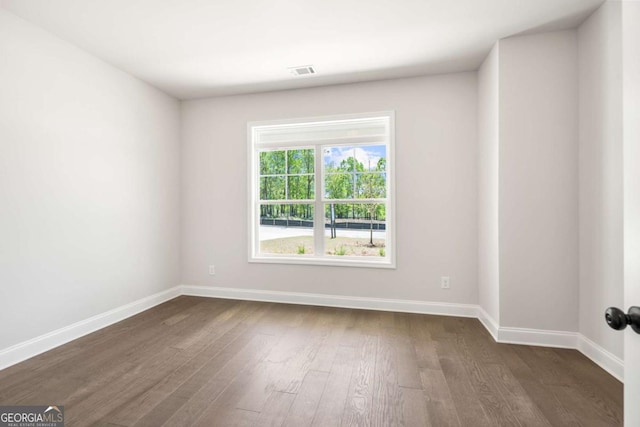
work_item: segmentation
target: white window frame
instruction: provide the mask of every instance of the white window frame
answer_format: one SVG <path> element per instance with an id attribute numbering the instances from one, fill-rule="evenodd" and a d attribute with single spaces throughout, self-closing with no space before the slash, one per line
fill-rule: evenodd
<path id="1" fill-rule="evenodd" d="M 396 268 L 395 169 L 395 113 L 391 111 L 352 114 L 318 117 L 249 122 L 247 126 L 248 144 L 248 178 L 247 182 L 248 204 L 247 216 L 248 228 L 248 261 L 252 263 L 268 263 L 381 268 Z M 385 239 L 386 257 L 338 256 L 334 255 L 330 256 L 324 253 L 324 237 L 325 233 L 324 208 L 325 204 L 324 181 L 325 177 L 323 147 L 343 145 L 348 146 L 379 144 L 386 144 L 386 176 L 387 174 Z M 315 148 L 314 166 L 315 186 L 313 201 L 303 200 L 291 200 L 286 202 L 293 204 L 312 204 L 314 208 L 314 255 L 295 255 L 261 254 L 259 250 L 260 205 L 259 194 L 259 150 L 267 148 L 271 148 L 280 150 L 310 148 Z M 324 125 L 354 122 L 365 119 L 384 119 L 386 123 L 386 134 L 382 140 L 380 136 L 373 138 L 364 137 L 329 139 L 324 139 L 281 142 L 258 142 L 260 133 L 281 127 L 300 125 Z M 329 199 L 336 202 L 366 202 L 366 199 L 351 199 L 339 200 Z"/>

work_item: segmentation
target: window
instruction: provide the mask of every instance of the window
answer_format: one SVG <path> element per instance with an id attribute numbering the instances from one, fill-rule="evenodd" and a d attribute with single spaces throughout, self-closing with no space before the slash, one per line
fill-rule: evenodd
<path id="1" fill-rule="evenodd" d="M 264 262 L 379 267 L 395 267 L 394 226 L 394 191 L 393 112 L 271 122 L 248 123 L 249 151 L 249 261 Z"/>

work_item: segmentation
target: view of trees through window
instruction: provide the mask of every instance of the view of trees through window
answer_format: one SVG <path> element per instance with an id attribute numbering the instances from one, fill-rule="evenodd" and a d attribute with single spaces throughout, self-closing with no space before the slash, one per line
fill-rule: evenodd
<path id="1" fill-rule="evenodd" d="M 324 251 L 327 256 L 364 256 L 385 257 L 386 249 L 387 147 L 383 143 L 374 145 L 324 146 L 316 148 L 322 157 L 322 175 L 315 170 L 316 147 L 259 151 L 260 253 L 299 255 L 313 255 L 315 248 L 313 237 L 316 180 L 322 180 L 325 230 Z"/>

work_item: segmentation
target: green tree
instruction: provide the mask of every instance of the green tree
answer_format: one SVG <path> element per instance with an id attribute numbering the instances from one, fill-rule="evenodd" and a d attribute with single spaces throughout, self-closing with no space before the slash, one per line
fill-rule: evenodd
<path id="1" fill-rule="evenodd" d="M 371 199 L 382 198 L 386 196 L 386 158 L 380 158 L 375 165 L 368 164 L 366 169 L 364 164 L 358 161 L 355 156 L 351 156 L 341 161 L 339 165 L 332 163 L 325 166 L 325 193 L 328 198 L 337 199 L 354 199 L 354 203 L 349 205 L 344 203 L 331 204 L 327 212 L 331 219 L 331 238 L 335 237 L 335 223 L 332 218 L 370 219 L 370 245 L 373 245 L 373 221 L 380 217 L 384 217 L 384 205 L 379 203 L 355 203 L 357 199 Z"/>
<path id="2" fill-rule="evenodd" d="M 372 173 L 365 173 L 360 176 L 362 185 L 362 198 L 367 199 L 376 199 L 385 197 L 386 189 L 386 184 L 384 174 L 377 172 Z M 372 203 L 364 203 L 363 205 L 369 218 L 370 224 L 370 240 L 369 244 L 371 247 L 375 246 L 373 242 L 373 224 L 376 213 L 381 205 L 380 203 L 370 202 Z"/>
<path id="3" fill-rule="evenodd" d="M 260 191 L 260 200 L 291 200 L 314 199 L 314 149 L 308 149 L 296 150 L 263 151 L 259 153 Z M 261 217 L 270 218 L 280 218 L 284 217 L 291 218 L 308 219 L 312 218 L 313 210 L 310 204 L 291 205 L 285 204 L 268 205 L 264 204 L 260 207 Z"/>
<path id="4" fill-rule="evenodd" d="M 262 151 L 259 156 L 260 160 L 259 171 L 260 169 L 260 200 L 275 200 L 284 198 L 285 188 L 285 151 Z M 277 205 L 261 205 L 261 216 L 274 218 L 280 215 L 281 208 Z"/>

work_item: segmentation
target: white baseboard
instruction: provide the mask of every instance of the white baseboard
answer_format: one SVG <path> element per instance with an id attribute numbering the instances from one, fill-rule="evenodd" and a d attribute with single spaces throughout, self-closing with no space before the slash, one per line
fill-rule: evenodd
<path id="1" fill-rule="evenodd" d="M 487 330 L 496 342 L 498 342 L 499 326 L 497 322 L 481 307 L 478 307 L 478 319 L 483 325 Z"/>
<path id="2" fill-rule="evenodd" d="M 524 328 L 502 327 L 482 308 L 478 306 L 478 318 L 483 325 L 491 335 L 495 341 L 501 343 L 552 347 L 577 349 L 577 333 L 573 332 L 546 330 Z"/>
<path id="3" fill-rule="evenodd" d="M 125 319 L 174 298 L 180 295 L 180 288 L 177 286 L 167 290 L 141 299 L 67 326 L 4 349 L 0 350 L 0 370 L 30 358 L 105 327 Z"/>
<path id="4" fill-rule="evenodd" d="M 319 294 L 230 288 L 181 285 L 182 295 L 270 302 L 359 309 L 441 315 L 463 317 L 477 317 L 478 305 L 419 301 L 345 296 Z"/>
<path id="5" fill-rule="evenodd" d="M 576 349 L 578 333 L 574 332 L 532 329 L 524 328 L 500 327 L 498 331 L 498 337 L 497 341 L 502 343 L 528 345 L 550 347 Z"/>
<path id="6" fill-rule="evenodd" d="M 578 338 L 577 349 L 591 360 L 620 381 L 623 382 L 624 376 L 624 361 L 588 338 L 580 334 Z"/>
<path id="7" fill-rule="evenodd" d="M 502 327 L 478 305 L 360 297 L 231 288 L 181 285 L 114 309 L 5 349 L 0 350 L 0 370 L 25 360 L 120 321 L 181 295 L 294 304 L 426 314 L 478 318 L 496 342 L 516 344 L 577 349 L 613 376 L 622 382 L 624 375 L 624 364 L 622 360 L 579 333 L 571 332 Z"/>

